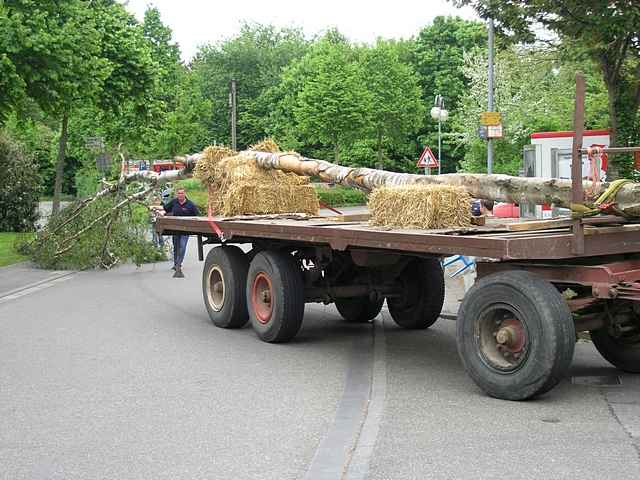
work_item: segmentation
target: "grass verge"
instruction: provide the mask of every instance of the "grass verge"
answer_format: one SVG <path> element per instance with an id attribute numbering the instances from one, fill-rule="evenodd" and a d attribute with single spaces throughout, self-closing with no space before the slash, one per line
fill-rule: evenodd
<path id="1" fill-rule="evenodd" d="M 34 234 L 26 233 L 0 232 L 0 268 L 27 260 L 26 256 L 22 255 L 16 251 L 16 243 L 20 240 L 25 240 L 30 238 Z"/>

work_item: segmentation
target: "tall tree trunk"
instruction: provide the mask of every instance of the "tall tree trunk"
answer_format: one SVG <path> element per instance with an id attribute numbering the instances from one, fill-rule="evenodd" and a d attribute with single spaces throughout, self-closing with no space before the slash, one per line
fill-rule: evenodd
<path id="1" fill-rule="evenodd" d="M 65 109 L 62 120 L 60 137 L 59 141 L 58 156 L 56 166 L 56 172 L 53 197 L 52 214 L 56 214 L 60 208 L 60 200 L 64 175 L 65 156 L 68 137 L 68 123 L 69 115 L 67 110 Z"/>
<path id="2" fill-rule="evenodd" d="M 552 204 L 570 209 L 571 203 L 571 181 L 567 180 L 530 177 L 514 177 L 506 175 L 468 174 L 447 174 L 431 176 L 383 171 L 367 168 L 353 168 L 337 165 L 321 160 L 303 158 L 296 154 L 251 152 L 261 168 L 276 169 L 301 175 L 319 177 L 323 182 L 335 183 L 357 188 L 367 192 L 377 187 L 416 184 L 432 184 L 460 186 L 466 188 L 472 197 L 515 203 L 528 200 L 538 204 Z M 617 206 L 631 216 L 640 216 L 640 183 L 630 183 L 622 187 L 616 196 Z M 609 184 L 601 183 L 593 184 L 587 181 L 583 183 L 586 192 L 592 192 L 589 198 L 591 201 L 604 191 Z"/>
<path id="3" fill-rule="evenodd" d="M 376 168 L 380 170 L 383 170 L 383 138 L 382 131 L 379 127 L 377 134 L 377 164 Z"/>
<path id="4" fill-rule="evenodd" d="M 336 164 L 339 164 L 340 160 L 340 147 L 338 141 L 336 140 L 334 144 L 334 160 Z"/>
<path id="5" fill-rule="evenodd" d="M 610 146 L 632 146 L 640 140 L 636 124 L 638 112 L 640 83 L 636 80 L 629 80 L 618 75 L 610 67 L 604 66 L 603 70 L 605 83 L 607 87 L 608 99 L 608 107 L 610 130 Z M 618 155 L 609 156 L 607 175 L 608 180 L 629 177 L 633 168 L 631 155 Z"/>

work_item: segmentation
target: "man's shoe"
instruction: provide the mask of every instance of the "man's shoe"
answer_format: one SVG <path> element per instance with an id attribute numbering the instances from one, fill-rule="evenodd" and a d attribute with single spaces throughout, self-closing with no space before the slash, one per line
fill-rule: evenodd
<path id="1" fill-rule="evenodd" d="M 176 266 L 174 265 L 170 268 L 174 271 L 176 271 Z"/>
<path id="2" fill-rule="evenodd" d="M 173 276 L 173 278 L 184 278 L 184 275 L 181 269 L 181 268 L 177 267 L 175 272 Z"/>

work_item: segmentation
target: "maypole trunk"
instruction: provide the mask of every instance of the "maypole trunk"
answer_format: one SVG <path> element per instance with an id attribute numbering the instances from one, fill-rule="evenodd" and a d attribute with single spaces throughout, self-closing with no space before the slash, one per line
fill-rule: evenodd
<path id="1" fill-rule="evenodd" d="M 260 167 L 268 169 L 276 169 L 301 175 L 318 177 L 323 181 L 357 188 L 367 192 L 381 186 L 396 186 L 414 184 L 431 184 L 460 186 L 466 188 L 470 195 L 477 198 L 516 203 L 528 201 L 540 204 L 553 204 L 560 207 L 571 208 L 571 181 L 567 180 L 530 177 L 518 177 L 496 174 L 480 174 L 460 173 L 431 176 L 383 171 L 367 168 L 352 168 L 338 165 L 322 160 L 304 158 L 296 154 L 280 153 L 248 152 L 253 155 Z M 617 207 L 626 214 L 632 216 L 640 216 L 640 183 L 627 183 L 619 190 L 616 196 Z M 585 192 L 589 192 L 587 202 L 591 202 L 608 188 L 608 183 L 583 182 Z"/>

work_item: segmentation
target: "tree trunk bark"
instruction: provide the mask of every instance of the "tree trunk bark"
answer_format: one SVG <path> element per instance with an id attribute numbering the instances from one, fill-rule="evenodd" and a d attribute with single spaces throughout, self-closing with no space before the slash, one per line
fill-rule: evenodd
<path id="1" fill-rule="evenodd" d="M 602 64 L 603 79 L 607 88 L 608 98 L 608 107 L 610 131 L 610 146 L 626 146 L 635 144 L 638 140 L 638 132 L 636 124 L 638 111 L 640 84 L 637 80 L 630 80 L 620 75 L 615 66 L 603 59 Z M 633 169 L 631 155 L 611 155 L 608 160 L 607 179 L 612 180 L 630 176 Z M 636 72 L 640 75 L 640 66 Z"/>
<path id="2" fill-rule="evenodd" d="M 531 177 L 516 177 L 494 174 L 447 174 L 431 176 L 383 171 L 367 168 L 351 168 L 333 164 L 323 160 L 307 159 L 294 154 L 279 153 L 251 152 L 260 167 L 268 169 L 277 169 L 306 176 L 317 176 L 323 181 L 358 188 L 366 192 L 381 186 L 396 186 L 414 184 L 435 184 L 460 186 L 466 188 L 472 197 L 514 203 L 520 203 L 526 200 L 539 204 L 552 204 L 567 208 L 571 208 L 571 180 L 566 180 Z M 622 187 L 617 196 L 618 207 L 630 215 L 640 216 L 640 183 L 630 183 Z M 592 182 L 584 182 L 585 192 L 593 192 L 586 200 L 591 201 L 598 196 L 607 188 L 608 184 L 600 182 L 593 187 Z"/>
<path id="3" fill-rule="evenodd" d="M 56 171 L 53 196 L 52 214 L 55 215 L 60 210 L 60 200 L 64 175 L 64 171 L 66 148 L 68 137 L 68 123 L 69 115 L 66 109 L 63 114 L 60 137 L 59 141 L 58 156 L 56 166 Z"/>
<path id="4" fill-rule="evenodd" d="M 338 141 L 336 140 L 334 144 L 334 161 L 337 163 L 335 164 L 339 164 L 340 158 L 340 149 Z"/>

